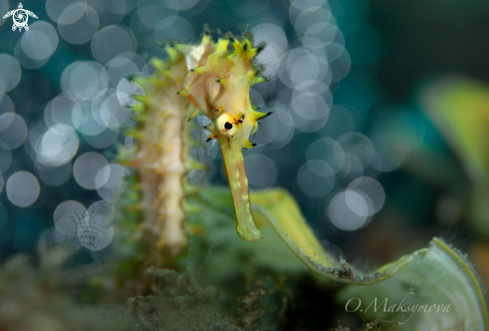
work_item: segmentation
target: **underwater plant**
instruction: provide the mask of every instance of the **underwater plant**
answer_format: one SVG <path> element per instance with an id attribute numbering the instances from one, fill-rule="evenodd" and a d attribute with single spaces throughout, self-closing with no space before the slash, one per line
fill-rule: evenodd
<path id="1" fill-rule="evenodd" d="M 151 59 L 155 72 L 149 76 L 135 76 L 130 79 L 143 88 L 145 94 L 135 95 L 138 104 L 132 105 L 138 124 L 126 134 L 133 136 L 137 142 L 133 147 L 119 150 L 119 158 L 123 164 L 131 166 L 135 169 L 124 196 L 130 196 L 130 207 L 125 198 L 121 200 L 126 209 L 126 217 L 136 219 L 132 240 L 144 242 L 144 259 L 157 268 L 181 268 L 209 263 L 205 246 L 215 247 L 212 259 L 226 265 L 228 270 L 241 270 L 243 264 L 235 256 L 252 255 L 258 265 L 302 270 L 304 264 L 321 277 L 349 284 L 339 293 L 338 300 L 343 303 L 351 296 L 371 297 L 377 294 L 379 286 L 391 291 L 403 289 L 407 283 L 414 289 L 452 306 L 462 300 L 469 303 L 455 313 L 440 315 L 418 315 L 411 323 L 411 330 L 424 330 L 425 325 L 439 325 L 445 329 L 459 325 L 475 330 L 482 330 L 489 327 L 485 301 L 478 281 L 467 260 L 458 252 L 438 238 L 433 238 L 429 248 L 419 250 L 368 273 L 362 272 L 323 248 L 306 221 L 293 197 L 281 188 L 257 192 L 249 192 L 242 150 L 254 147 L 249 137 L 258 130 L 258 122 L 272 113 L 256 111 L 250 99 L 250 88 L 253 84 L 265 81 L 255 57 L 265 45 L 254 45 L 253 36 L 248 32 L 239 37 L 226 34 L 216 42 L 212 41 L 210 31 L 206 28 L 200 43 L 196 45 L 177 44 L 164 46 L 168 56 L 167 60 Z M 229 187 L 201 186 L 190 184 L 187 178 L 188 172 L 206 167 L 192 158 L 190 150 L 202 145 L 190 133 L 196 126 L 192 119 L 202 112 L 211 122 L 203 128 L 211 132 L 206 142 L 216 139 L 222 152 Z M 387 314 L 370 314 L 370 320 L 382 317 L 401 325 L 404 315 Z M 233 214 L 236 220 L 236 231 L 241 240 L 229 234 Z M 209 272 L 209 277 L 218 277 L 216 273 L 226 273 L 221 267 Z"/>

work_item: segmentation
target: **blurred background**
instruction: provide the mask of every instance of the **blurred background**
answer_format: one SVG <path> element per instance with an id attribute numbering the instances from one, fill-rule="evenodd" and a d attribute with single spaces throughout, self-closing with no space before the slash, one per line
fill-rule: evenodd
<path id="1" fill-rule="evenodd" d="M 96 259 L 110 247 L 116 198 L 126 170 L 114 162 L 118 145 L 131 146 L 132 140 L 120 131 L 134 124 L 126 107 L 137 88 L 122 77 L 127 74 L 153 72 L 147 61 L 152 57 L 167 57 L 155 41 L 198 42 L 205 23 L 215 32 L 253 30 L 257 41 L 269 44 L 259 57 L 271 82 L 255 85 L 251 91 L 254 103 L 264 111 L 274 109 L 274 115 L 265 119 L 253 140 L 259 146 L 244 153 L 251 189 L 284 187 L 293 193 L 325 248 L 367 266 L 380 265 L 424 246 L 436 234 L 468 252 L 485 281 L 489 281 L 489 151 L 487 147 L 489 123 L 489 67 L 488 60 L 489 2 L 478 0 L 393 1 L 389 0 L 108 0 L 26 0 L 22 5 L 39 17 L 28 17 L 29 32 L 12 31 L 12 17 L 0 20 L 0 260 L 19 252 L 33 253 L 45 244 L 73 240 L 89 259 Z M 206 152 L 214 166 L 206 175 L 205 182 L 226 185 L 219 148 L 214 142 L 208 144 Z M 82 226 L 90 214 L 100 231 L 88 238 Z M 19 8 L 17 2 L 0 0 L 0 15 Z"/>

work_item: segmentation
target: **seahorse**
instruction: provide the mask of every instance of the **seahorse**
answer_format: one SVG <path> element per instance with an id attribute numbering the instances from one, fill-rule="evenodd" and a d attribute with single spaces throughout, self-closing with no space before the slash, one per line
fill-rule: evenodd
<path id="1" fill-rule="evenodd" d="M 166 61 L 154 58 L 150 62 L 156 71 L 150 76 L 134 76 L 132 80 L 143 88 L 145 94 L 133 96 L 139 103 L 132 107 L 138 121 L 137 126 L 128 132 L 137 141 L 136 152 L 120 158 L 121 162 L 133 166 L 137 173 L 141 197 L 138 207 L 142 211 L 147 245 L 159 253 L 152 263 L 161 266 L 165 256 L 176 256 L 184 250 L 189 240 L 185 224 L 185 183 L 188 171 L 201 166 L 189 156 L 188 150 L 190 142 L 188 134 L 190 120 L 202 111 L 213 122 L 205 128 L 211 131 L 208 141 L 217 138 L 221 149 L 234 203 L 238 235 L 246 241 L 255 242 L 261 239 L 261 232 L 256 226 L 251 212 L 247 180 L 242 152 L 242 148 L 251 148 L 255 145 L 249 141 L 249 136 L 256 132 L 259 120 L 270 114 L 255 111 L 250 101 L 250 85 L 266 80 L 259 76 L 253 59 L 264 47 L 253 47 L 250 38 L 243 37 L 239 40 L 230 36 L 220 38 L 216 44 L 212 41 L 209 30 L 205 29 L 201 42 L 196 45 L 178 44 L 164 47 L 169 57 Z"/>

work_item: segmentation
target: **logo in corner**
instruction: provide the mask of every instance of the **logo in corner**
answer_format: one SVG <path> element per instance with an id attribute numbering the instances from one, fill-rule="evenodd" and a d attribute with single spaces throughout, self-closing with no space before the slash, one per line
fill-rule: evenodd
<path id="1" fill-rule="evenodd" d="M 13 21 L 12 30 L 15 31 L 18 27 L 20 33 L 23 27 L 27 32 L 30 29 L 27 23 L 28 21 L 28 16 L 30 16 L 37 19 L 38 17 L 32 12 L 28 10 L 23 9 L 23 4 L 19 2 L 18 9 L 8 12 L 5 16 L 4 14 L 3 19 L 13 16 Z"/>

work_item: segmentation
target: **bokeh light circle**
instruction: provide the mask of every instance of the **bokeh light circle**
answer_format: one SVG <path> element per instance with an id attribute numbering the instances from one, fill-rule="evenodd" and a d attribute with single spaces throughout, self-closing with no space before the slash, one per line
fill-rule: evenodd
<path id="1" fill-rule="evenodd" d="M 301 10 L 315 9 L 323 6 L 326 2 L 326 0 L 294 0 L 292 1 L 291 2 L 291 8 L 293 7 L 297 9 L 303 11 Z"/>
<path id="2" fill-rule="evenodd" d="M 328 138 L 322 138 L 317 140 L 310 144 L 307 150 L 306 155 L 308 160 L 317 159 L 322 160 L 326 162 L 331 166 L 335 173 L 339 171 L 342 168 L 345 161 L 345 154 L 343 149 L 341 145 L 336 141 L 332 139 Z"/>
<path id="3" fill-rule="evenodd" d="M 40 191 L 40 186 L 38 181 L 36 177 L 30 173 L 25 171 L 18 171 L 10 176 L 7 181 L 6 188 L 7 196 L 10 202 L 15 205 L 19 207 L 27 207 L 33 204 L 37 199 L 39 195 Z"/>
<path id="4" fill-rule="evenodd" d="M 61 76 L 61 88 L 71 99 L 78 100 L 91 100 L 96 99 L 102 96 L 108 88 L 109 79 L 105 68 L 98 63 L 89 61 L 77 61 L 66 67 Z"/>
<path id="5" fill-rule="evenodd" d="M 47 0 L 45 5 L 48 16 L 54 21 L 58 23 L 61 21 L 67 24 L 72 23 L 78 20 L 83 14 L 87 5 L 86 0 Z"/>
<path id="6" fill-rule="evenodd" d="M 361 228 L 368 220 L 367 212 L 368 210 L 368 204 L 363 195 L 355 192 L 340 192 L 332 198 L 326 210 L 327 214 L 334 225 L 341 230 L 352 231 Z"/>
<path id="7" fill-rule="evenodd" d="M 38 154 L 38 161 L 48 166 L 53 167 L 60 166 L 72 160 L 78 149 L 79 145 L 79 139 L 74 129 L 68 125 L 62 124 L 57 124 L 50 127 L 43 135 L 38 144 L 36 144 L 36 151 Z"/>
<path id="8" fill-rule="evenodd" d="M 193 40 L 195 35 L 192 25 L 184 18 L 176 16 L 171 16 L 161 20 L 155 27 L 154 38 L 158 40 L 177 40 L 181 42 Z"/>
<path id="9" fill-rule="evenodd" d="M 107 181 L 110 175 L 110 172 L 106 172 L 99 176 L 100 169 L 101 170 L 108 165 L 106 158 L 102 155 L 98 153 L 94 152 L 87 152 L 78 157 L 74 163 L 73 172 L 74 177 L 77 183 L 82 187 L 89 190 L 93 190 L 103 186 Z"/>
<path id="10" fill-rule="evenodd" d="M 0 115 L 6 113 L 15 113 L 15 107 L 12 100 L 8 95 L 4 94 L 0 94 Z M 5 128 L 5 125 L 0 125 L 0 130 L 2 130 L 1 127 Z"/>
<path id="11" fill-rule="evenodd" d="M 22 117 L 14 113 L 5 113 L 0 115 L 0 141 L 3 141 L 10 149 L 14 149 L 22 145 L 25 140 L 27 136 L 28 131 L 26 123 Z"/>
<path id="12" fill-rule="evenodd" d="M 65 94 L 60 94 L 49 102 L 46 107 L 44 113 L 44 121 L 48 126 L 52 126 L 56 124 L 63 124 L 71 126 L 72 124 L 72 112 L 76 102 L 69 98 Z"/>
<path id="13" fill-rule="evenodd" d="M 112 25 L 104 28 L 97 32 L 92 41 L 91 47 L 92 53 L 96 60 L 104 64 L 107 63 L 118 55 L 125 52 L 135 52 L 137 48 L 137 42 L 133 32 L 124 27 L 115 25 Z"/>
<path id="14" fill-rule="evenodd" d="M 7 92 L 11 90 L 16 87 L 20 80 L 21 76 L 21 69 L 19 63 L 15 58 L 10 55 L 6 54 L 0 54 L 0 94 Z"/>
<path id="15" fill-rule="evenodd" d="M 325 197 L 333 189 L 335 182 L 334 170 L 329 164 L 321 160 L 314 159 L 307 162 L 300 167 L 297 177 L 297 182 L 303 193 L 310 197 L 317 198 Z"/>
<path id="16" fill-rule="evenodd" d="M 277 170 L 275 165 L 273 161 L 268 157 L 264 155 L 260 154 L 251 154 L 245 158 L 245 166 L 250 186 L 252 187 L 261 188 L 271 187 L 275 184 L 277 177 Z"/>
<path id="17" fill-rule="evenodd" d="M 360 177 L 351 182 L 348 186 L 347 191 L 359 192 L 363 194 L 366 201 L 370 200 L 371 205 L 369 210 L 366 216 L 370 216 L 378 212 L 382 207 L 384 203 L 385 199 L 385 193 L 382 186 L 376 179 L 369 177 Z"/>
<path id="18" fill-rule="evenodd" d="M 100 22 L 97 12 L 91 6 L 87 5 L 84 11 L 79 11 L 79 14 L 81 14 L 80 18 L 71 23 L 72 20 L 65 19 L 61 22 L 58 22 L 58 30 L 61 37 L 68 42 L 72 44 L 79 45 L 84 44 L 91 40 L 99 28 Z M 76 6 L 81 6 L 77 4 L 73 4 Z M 81 4 L 84 6 L 86 4 Z"/>
<path id="19" fill-rule="evenodd" d="M 29 32 L 24 34 L 20 40 L 22 49 L 26 55 L 35 60 L 43 60 L 52 55 L 57 48 L 59 39 L 55 28 L 49 23 L 43 21 L 34 22 L 30 27 Z"/>
<path id="20" fill-rule="evenodd" d="M 188 10 L 195 6 L 199 1 L 200 0 L 164 0 L 165 4 L 169 7 L 176 10 L 183 11 Z"/>
<path id="21" fill-rule="evenodd" d="M 72 124 L 77 130 L 85 135 L 94 136 L 100 134 L 107 127 L 102 123 L 101 125 L 101 120 L 98 120 L 101 115 L 100 112 L 100 105 L 99 100 L 93 103 L 88 101 L 84 102 L 80 102 L 75 105 L 73 109 L 72 118 Z"/>
<path id="22" fill-rule="evenodd" d="M 106 177 L 106 183 L 97 189 L 97 191 L 101 198 L 111 203 L 115 203 L 122 192 L 122 190 L 124 183 L 124 179 L 127 174 L 127 169 L 121 165 L 115 164 L 111 164 L 100 170 L 98 175 L 103 181 Z"/>
<path id="23" fill-rule="evenodd" d="M 55 227 L 60 241 L 65 241 L 71 239 L 77 235 L 77 220 L 78 216 L 82 217 L 87 214 L 87 210 L 81 203 L 77 201 L 69 200 L 70 201 L 65 201 L 58 205 L 54 213 L 53 218 Z"/>
<path id="24" fill-rule="evenodd" d="M 59 186 L 65 183 L 71 177 L 72 171 L 72 166 L 71 162 L 69 162 L 55 168 L 45 167 L 39 167 L 38 172 L 40 179 L 46 184 L 52 186 Z"/>

